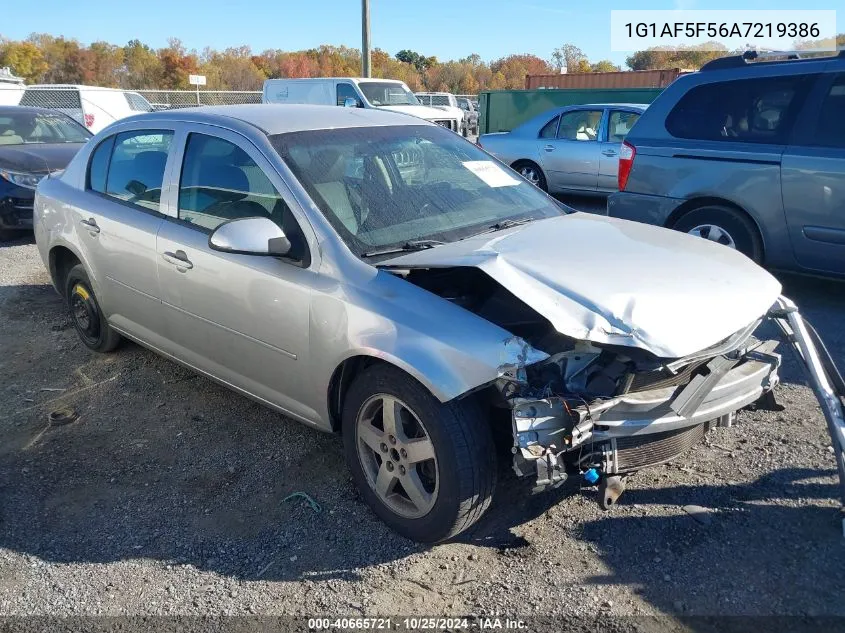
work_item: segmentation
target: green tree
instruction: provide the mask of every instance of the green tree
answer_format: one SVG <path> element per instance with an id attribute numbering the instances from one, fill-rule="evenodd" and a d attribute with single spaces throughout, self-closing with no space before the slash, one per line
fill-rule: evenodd
<path id="1" fill-rule="evenodd" d="M 38 83 L 48 68 L 47 63 L 41 50 L 33 42 L 5 42 L 0 45 L 0 67 L 8 66 L 14 74 L 24 79 L 30 83 Z"/>

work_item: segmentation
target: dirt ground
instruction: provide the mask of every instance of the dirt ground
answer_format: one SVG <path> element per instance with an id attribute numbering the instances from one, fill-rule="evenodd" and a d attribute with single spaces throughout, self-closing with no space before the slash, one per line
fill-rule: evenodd
<path id="1" fill-rule="evenodd" d="M 361 502 L 346 471 L 339 438 L 310 430 L 128 342 L 111 355 L 92 354 L 77 339 L 30 240 L 0 245 L 0 614 L 91 615 L 257 614 L 268 615 L 448 615 L 579 616 L 595 614 L 750 615 L 776 614 L 845 616 L 845 543 L 838 514 L 834 463 L 823 419 L 793 359 L 787 357 L 778 394 L 784 412 L 741 412 L 733 429 L 716 429 L 683 460 L 637 474 L 613 512 L 599 510 L 593 490 L 574 481 L 554 492 L 531 497 L 503 462 L 494 505 L 472 534 L 436 547 L 421 547 L 391 533 Z M 785 289 L 817 327 L 841 366 L 845 363 L 845 284 L 784 276 Z M 70 424 L 49 425 L 47 415 L 63 406 L 72 407 L 79 417 Z M 320 505 L 312 508 L 303 498 L 284 499 L 294 492 L 304 492 Z M 695 519 L 681 508 L 692 503 L 704 511 Z"/>

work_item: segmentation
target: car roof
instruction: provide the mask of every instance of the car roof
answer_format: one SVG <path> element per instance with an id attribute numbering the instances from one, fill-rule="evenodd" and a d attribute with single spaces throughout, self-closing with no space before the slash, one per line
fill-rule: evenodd
<path id="1" fill-rule="evenodd" d="M 26 89 L 55 89 L 62 90 L 81 89 L 93 91 L 129 92 L 137 92 L 134 90 L 130 90 L 119 88 L 115 88 L 73 84 L 34 84 L 25 86 Z"/>
<path id="2" fill-rule="evenodd" d="M 188 122 L 225 124 L 232 120 L 241 121 L 259 129 L 270 135 L 310 130 L 400 125 L 435 125 L 422 119 L 405 114 L 372 108 L 347 108 L 330 105 L 288 104 L 240 104 L 242 105 L 208 106 L 161 111 L 141 114 L 123 120 L 140 121 L 176 120 Z"/>
<path id="3" fill-rule="evenodd" d="M 367 78 L 361 77 L 354 77 L 342 76 L 340 77 L 316 77 L 294 78 L 275 78 L 265 80 L 265 83 L 270 82 L 288 81 L 305 82 L 342 81 L 365 82 L 383 82 L 399 84 L 405 83 L 400 80 L 381 78 L 375 78 L 371 77 Z"/>

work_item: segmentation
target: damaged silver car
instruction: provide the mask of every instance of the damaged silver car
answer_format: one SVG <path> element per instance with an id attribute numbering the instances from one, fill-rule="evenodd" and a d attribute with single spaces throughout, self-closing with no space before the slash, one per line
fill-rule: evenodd
<path id="1" fill-rule="evenodd" d="M 679 456 L 714 426 L 729 426 L 736 411 L 753 403 L 766 407 L 778 382 L 777 341 L 754 338 L 763 319 L 776 320 L 805 361 L 834 436 L 842 447 L 841 380 L 772 276 L 739 253 L 698 238 L 640 224 L 572 212 L 472 144 L 435 125 L 391 112 L 324 107 L 263 105 L 201 108 L 147 114 L 118 122 L 98 134 L 59 177 L 46 178 L 37 189 L 35 217 L 36 243 L 58 291 L 65 297 L 81 340 L 94 351 L 111 351 L 124 336 L 318 430 L 343 434 L 347 462 L 364 499 L 387 524 L 412 540 L 434 542 L 456 535 L 477 521 L 490 505 L 498 469 L 493 434 L 511 436 L 513 469 L 542 490 L 577 475 L 598 486 L 602 506 L 615 504 L 628 474 Z"/>

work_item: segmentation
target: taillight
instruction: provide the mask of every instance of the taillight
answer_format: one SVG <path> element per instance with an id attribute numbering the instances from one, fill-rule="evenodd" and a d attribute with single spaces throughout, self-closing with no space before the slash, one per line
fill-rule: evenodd
<path id="1" fill-rule="evenodd" d="M 85 114 L 84 117 L 85 126 L 89 128 L 91 128 L 94 124 L 95 118 L 94 114 Z"/>
<path id="2" fill-rule="evenodd" d="M 619 153 L 618 174 L 618 191 L 624 191 L 633 165 L 636 154 L 636 148 L 624 140 Z"/>

